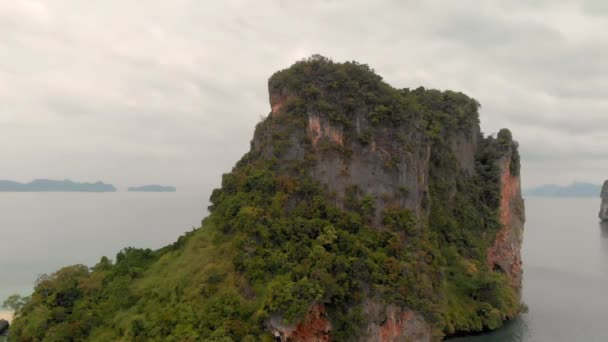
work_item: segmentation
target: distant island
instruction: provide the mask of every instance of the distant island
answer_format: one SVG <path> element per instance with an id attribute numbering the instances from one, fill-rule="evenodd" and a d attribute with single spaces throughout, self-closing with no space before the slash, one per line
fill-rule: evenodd
<path id="1" fill-rule="evenodd" d="M 528 196 L 551 197 L 597 197 L 600 195 L 602 187 L 599 185 L 582 182 L 575 182 L 569 185 L 563 186 L 551 184 L 544 185 L 527 190 L 523 193 Z"/>
<path id="2" fill-rule="evenodd" d="M 86 183 L 75 182 L 66 179 L 62 181 L 45 179 L 37 179 L 28 183 L 23 183 L 7 180 L 0 180 L 0 192 L 113 192 L 117 189 L 111 184 L 106 184 L 102 182 L 90 183 Z"/>
<path id="3" fill-rule="evenodd" d="M 130 192 L 175 192 L 176 188 L 173 186 L 150 185 L 143 185 L 145 186 L 133 187 L 129 187 L 128 190 Z"/>

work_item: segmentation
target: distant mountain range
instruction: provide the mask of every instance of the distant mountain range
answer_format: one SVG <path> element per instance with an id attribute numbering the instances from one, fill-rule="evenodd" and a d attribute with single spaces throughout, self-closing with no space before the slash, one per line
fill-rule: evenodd
<path id="1" fill-rule="evenodd" d="M 113 192 L 117 189 L 111 184 L 106 184 L 102 182 L 90 183 L 84 183 L 74 182 L 70 180 L 65 180 L 61 181 L 45 179 L 38 179 L 28 183 L 22 183 L 6 180 L 0 180 L 0 192 Z"/>
<path id="2" fill-rule="evenodd" d="M 145 186 L 134 187 L 130 187 L 129 186 L 128 191 L 133 192 L 175 192 L 176 188 L 172 186 L 150 185 L 143 185 Z"/>
<path id="3" fill-rule="evenodd" d="M 602 186 L 594 184 L 581 182 L 577 182 L 564 186 L 549 184 L 525 190 L 523 194 L 529 196 L 550 197 L 599 197 L 600 195 Z"/>

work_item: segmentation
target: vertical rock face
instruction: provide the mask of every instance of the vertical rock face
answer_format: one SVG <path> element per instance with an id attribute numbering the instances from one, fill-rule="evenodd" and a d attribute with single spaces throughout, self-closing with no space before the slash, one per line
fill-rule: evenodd
<path id="1" fill-rule="evenodd" d="M 450 138 L 450 145 L 453 153 L 456 158 L 459 167 L 467 176 L 471 176 L 475 174 L 475 158 L 477 153 L 480 128 L 478 124 L 471 126 L 469 132 L 459 132 Z"/>
<path id="2" fill-rule="evenodd" d="M 274 337 L 279 341 L 287 341 L 302 342 L 306 341 L 315 342 L 326 342 L 331 341 L 330 334 L 332 326 L 327 316 L 325 306 L 322 304 L 316 303 L 312 305 L 304 319 L 296 324 L 285 324 L 280 317 L 273 317 L 266 323 Z"/>
<path id="3" fill-rule="evenodd" d="M 602 221 L 608 221 L 608 180 L 606 180 L 603 185 L 601 193 L 601 204 L 600 208 L 599 217 Z"/>
<path id="4" fill-rule="evenodd" d="M 385 306 L 375 301 L 369 300 L 365 302 L 365 313 L 368 318 L 364 336 L 360 336 L 359 341 L 382 342 L 408 342 L 429 341 L 433 338 L 431 328 L 422 316 L 414 311 L 400 308 L 394 305 Z"/>
<path id="5" fill-rule="evenodd" d="M 347 210 L 346 199 L 353 190 L 360 196 L 367 196 L 375 202 L 372 224 L 382 229 L 382 212 L 388 208 L 405 208 L 411 210 L 420 222 L 429 222 L 430 200 L 431 155 L 445 153 L 450 155 L 441 162 L 453 165 L 453 171 L 442 176 L 449 190 L 444 200 L 446 206 L 458 207 L 456 193 L 463 190 L 456 184 L 466 184 L 466 180 L 477 177 L 481 135 L 476 110 L 465 119 L 447 118 L 457 122 L 456 126 L 439 130 L 440 138 L 430 136 L 429 131 L 421 128 L 414 119 L 409 123 L 398 125 L 379 125 L 370 120 L 370 108 L 354 109 L 348 123 L 333 121 L 330 110 L 324 111 L 315 106 L 297 104 L 302 94 L 271 77 L 269 84 L 271 116 L 279 126 L 297 106 L 303 119 L 291 131 L 279 158 L 284 163 L 307 160 L 307 156 L 314 156 L 309 175 L 325 187 L 335 198 L 336 205 Z M 498 215 L 501 226 L 490 243 L 484 260 L 490 269 L 506 274 L 512 287 L 520 294 L 522 280 L 522 262 L 520 253 L 523 237 L 524 207 L 520 186 L 519 171 L 513 172 L 513 157 L 517 152 L 515 143 L 494 162 L 498 169 L 499 191 Z M 364 306 L 364 334 L 359 341 L 430 341 L 439 338 L 435 327 L 421 314 L 407 307 L 385 303 L 380 299 L 366 299 Z M 323 305 L 314 304 L 304 318 L 294 325 L 282 325 L 276 317 L 267 323 L 276 338 L 282 341 L 325 341 L 330 340 L 332 325 Z M 276 158 L 276 130 L 278 126 L 256 130 L 251 149 L 267 159 Z M 330 97 L 332 90 L 313 83 L 321 94 Z M 502 317 L 512 317 L 517 314 L 516 309 Z M 435 296 L 445 296 L 438 292 Z"/>
<path id="6" fill-rule="evenodd" d="M 385 305 L 373 300 L 367 300 L 364 305 L 364 312 L 367 324 L 361 336 L 359 336 L 358 341 L 381 342 L 416 342 L 431 341 L 433 337 L 431 328 L 421 315 L 411 310 L 400 308 L 394 305 Z M 316 303 L 310 309 L 305 318 L 296 324 L 291 325 L 283 323 L 279 317 L 273 317 L 267 322 L 267 326 L 278 341 L 305 342 L 326 342 L 331 341 L 331 324 L 324 305 Z"/>
<path id="7" fill-rule="evenodd" d="M 521 195 L 520 176 L 512 174 L 512 151 L 499 160 L 501 177 L 500 180 L 501 187 L 500 196 L 500 222 L 503 226 L 497 233 L 493 244 L 488 251 L 488 262 L 491 267 L 499 270 L 507 274 L 511 280 L 513 286 L 520 291 L 522 282 L 522 271 L 521 248 L 523 240 L 523 233 L 525 218 L 524 202 Z"/>
<path id="8" fill-rule="evenodd" d="M 338 150 L 331 150 L 319 154 L 318 161 L 313 170 L 313 177 L 328 187 L 329 191 L 336 193 L 339 199 L 343 199 L 349 189 L 355 188 L 360 193 L 372 198 L 376 202 L 374 223 L 379 224 L 381 220 L 381 213 L 387 207 L 392 206 L 408 208 L 419 214 L 422 210 L 422 198 L 426 196 L 428 187 L 427 183 L 429 146 L 423 143 L 408 150 L 395 143 L 396 137 L 404 131 L 397 129 L 384 129 L 373 135 L 368 145 L 363 146 L 356 141 L 343 142 L 341 130 L 333 127 L 330 123 L 313 115 L 310 119 L 308 129 L 315 151 L 321 152 L 324 144 L 338 145 L 351 151 L 349 158 L 343 158 Z M 359 118 L 361 128 L 371 130 L 365 119 Z M 318 129 L 320 120 L 321 133 L 317 135 Z M 418 136 L 419 140 L 424 141 L 423 136 Z"/>
<path id="9" fill-rule="evenodd" d="M 379 127 L 370 123 L 364 110 L 355 111 L 353 127 L 347 132 L 345 127 L 331 122 L 327 113 L 309 107 L 306 111 L 305 130 L 291 133 L 289 149 L 283 153 L 282 160 L 302 160 L 305 154 L 306 146 L 300 142 L 307 138 L 317 159 L 312 174 L 313 178 L 327 186 L 329 191 L 335 194 L 340 205 L 348 190 L 355 190 L 359 193 L 370 196 L 376 201 L 375 214 L 375 223 L 380 224 L 382 210 L 390 206 L 409 208 L 418 214 L 422 212 L 421 202 L 428 192 L 428 168 L 430 153 L 430 143 L 427 137 L 413 126 Z M 286 109 L 286 105 L 296 94 L 293 90 L 273 87 L 271 80 L 270 92 L 271 115 L 278 119 Z M 269 143 L 272 139 L 272 131 L 254 137 L 253 148 L 269 158 L 274 154 Z M 458 147 L 470 151 L 472 147 L 459 140 L 463 145 Z M 359 139 L 345 139 L 347 133 L 356 135 Z M 472 151 L 465 159 L 475 158 Z M 349 155 L 345 157 L 345 150 Z"/>

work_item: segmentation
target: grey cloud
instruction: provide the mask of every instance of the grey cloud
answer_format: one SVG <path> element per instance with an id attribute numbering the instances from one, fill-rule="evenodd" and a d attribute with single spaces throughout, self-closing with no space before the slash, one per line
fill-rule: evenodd
<path id="1" fill-rule="evenodd" d="M 192 184 L 208 190 L 247 150 L 253 129 L 260 116 L 268 114 L 267 79 L 272 73 L 316 52 L 340 61 L 353 59 L 370 65 L 390 83 L 398 87 L 429 87 L 462 90 L 482 102 L 482 129 L 489 133 L 508 126 L 521 144 L 528 184 L 542 182 L 543 162 L 576 165 L 580 160 L 607 161 L 608 137 L 602 130 L 608 125 L 606 87 L 608 46 L 601 37 L 608 23 L 600 17 L 603 2 L 557 0 L 515 1 L 365 1 L 361 0 L 292 2 L 274 0 L 207 2 L 189 0 L 157 1 L 110 0 L 101 2 L 27 0 L 15 2 L 0 2 L 0 103 L 0 153 L 4 158 L 2 177 L 26 180 L 36 177 L 48 177 L 102 180 L 122 184 L 149 182 Z M 580 177 L 601 177 L 601 172 L 583 174 L 570 167 L 555 182 L 564 183 Z"/>
<path id="2" fill-rule="evenodd" d="M 440 27 L 437 32 L 439 36 L 452 41 L 458 41 L 477 48 L 488 48 L 504 46 L 524 41 L 528 44 L 537 44 L 538 42 L 557 41 L 561 39 L 560 33 L 556 30 L 528 21 L 508 21 L 507 19 L 489 15 L 482 15 L 474 13 L 468 13 L 464 15 L 458 15 L 448 19 Z"/>
<path id="3" fill-rule="evenodd" d="M 608 16 L 608 4 L 606 1 L 600 0 L 584 0 L 583 3 L 583 11 L 588 14 L 596 16 Z"/>

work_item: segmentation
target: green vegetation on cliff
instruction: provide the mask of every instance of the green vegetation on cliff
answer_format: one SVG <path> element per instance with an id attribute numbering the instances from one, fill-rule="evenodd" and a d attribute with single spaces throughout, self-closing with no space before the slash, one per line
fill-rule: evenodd
<path id="1" fill-rule="evenodd" d="M 119 253 L 114 262 L 104 257 L 95 267 L 71 266 L 39 279 L 31 298 L 19 312 L 10 333 L 15 341 L 236 341 L 273 340 L 268 325 L 269 318 L 278 317 L 285 323 L 295 323 L 304 317 L 313 303 L 324 303 L 332 324 L 332 339 L 344 342 L 362 334 L 367 320 L 362 303 L 368 298 L 419 312 L 437 336 L 495 328 L 518 313 L 520 307 L 518 289 L 512 287 L 506 275 L 487 266 L 486 253 L 501 225 L 498 216 L 500 196 L 499 160 L 509 154 L 516 159 L 516 147 L 508 131 L 501 131 L 497 138 L 478 136 L 478 103 L 463 94 L 449 91 L 393 89 L 365 65 L 352 62 L 339 64 L 314 56 L 274 75 L 270 81 L 270 94 L 281 94 L 286 102 L 281 115 L 271 115 L 255 128 L 259 146 L 249 151 L 223 179 L 221 188 L 212 192 L 210 214 L 198 229 L 181 236 L 175 243 L 156 251 L 127 248 Z M 379 128 L 402 127 L 420 132 L 424 141 L 401 139 L 395 144 L 426 144 L 430 147 L 428 191 L 421 200 L 420 212 L 404 206 L 379 204 L 401 202 L 372 197 L 355 183 L 341 197 L 314 178 L 311 171 L 321 154 L 336 152 L 343 158 L 355 158 L 351 146 L 366 146 L 373 143 Z M 315 146 L 303 132 L 309 112 L 322 114 L 344 133 L 342 145 L 322 142 Z M 478 142 L 472 173 L 467 175 L 459 166 L 450 138 L 458 133 Z M 364 131 L 355 126 L 356 115 L 362 114 L 370 125 Z M 287 157 L 295 143 L 304 153 L 297 158 Z M 398 191 L 398 196 L 413 196 L 405 186 Z M 397 167 L 398 162 L 388 158 L 383 167 Z M 518 161 L 513 163 L 512 173 L 519 173 Z"/>

